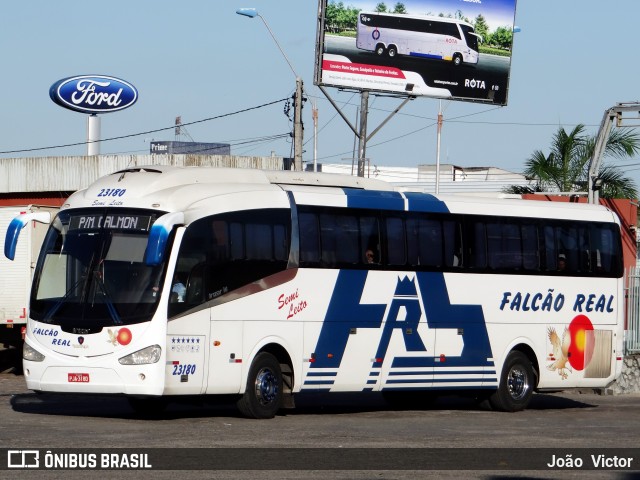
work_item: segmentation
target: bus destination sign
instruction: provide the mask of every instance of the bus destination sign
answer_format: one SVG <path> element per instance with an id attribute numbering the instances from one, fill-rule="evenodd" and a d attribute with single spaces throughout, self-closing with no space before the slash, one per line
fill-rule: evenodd
<path id="1" fill-rule="evenodd" d="M 69 230 L 82 230 L 111 229 L 128 230 L 147 231 L 150 229 L 151 217 L 147 215 L 136 215 L 114 214 L 105 215 L 97 214 L 89 214 L 87 215 L 75 215 L 70 218 Z"/>

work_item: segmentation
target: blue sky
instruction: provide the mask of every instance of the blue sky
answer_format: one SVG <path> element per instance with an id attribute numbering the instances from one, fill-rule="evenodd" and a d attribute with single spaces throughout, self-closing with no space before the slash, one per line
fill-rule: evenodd
<path id="1" fill-rule="evenodd" d="M 244 155 L 291 155 L 291 144 L 285 140 L 258 142 L 254 139 L 289 132 L 291 124 L 283 112 L 284 102 L 236 115 L 229 114 L 291 96 L 295 87 L 294 76 L 259 18 L 251 19 L 234 14 L 238 7 L 255 7 L 265 18 L 302 80 L 309 100 L 305 105 L 305 161 L 313 161 L 313 126 L 310 108 L 315 101 L 319 112 L 317 161 L 331 164 L 352 157 L 354 135 L 313 82 L 317 2 L 313 0 L 260 0 L 237 2 L 223 1 L 113 0 L 106 2 L 26 0 L 19 2 L 3 2 L 0 12 L 0 42 L 2 46 L 2 74 L 0 78 L 0 152 L 33 149 L 85 141 L 87 116 L 60 108 L 49 99 L 48 88 L 59 79 L 80 74 L 112 75 L 129 81 L 139 89 L 139 101 L 127 110 L 102 116 L 102 139 L 106 139 L 171 127 L 177 115 L 186 123 L 219 116 L 225 117 L 187 126 L 188 133 L 196 141 L 230 142 L 234 153 Z M 568 129 L 579 123 L 587 124 L 589 133 L 596 133 L 605 110 L 619 102 L 640 100 L 637 58 L 637 21 L 640 5 L 636 0 L 597 1 L 593 0 L 519 0 L 516 9 L 516 25 L 522 27 L 514 42 L 508 106 L 502 107 L 459 101 L 441 101 L 444 114 L 441 161 L 465 167 L 494 166 L 520 173 L 533 150 L 547 151 L 553 134 L 560 125 Z M 423 98 L 410 102 L 368 142 L 367 153 L 372 165 L 407 166 L 435 163 L 438 100 Z M 173 129 L 104 142 L 100 153 L 147 153 L 150 140 L 174 140 Z M 370 133 L 400 102 L 397 98 L 371 97 L 369 123 Z M 358 94 L 328 90 L 349 118 L 355 119 L 360 102 Z M 1 157 L 85 154 L 85 146 L 0 154 Z M 640 185 L 640 158 L 618 163 Z"/>

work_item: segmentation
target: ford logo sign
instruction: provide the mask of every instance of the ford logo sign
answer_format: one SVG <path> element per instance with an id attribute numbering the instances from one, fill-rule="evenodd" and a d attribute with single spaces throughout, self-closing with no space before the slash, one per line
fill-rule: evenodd
<path id="1" fill-rule="evenodd" d="M 124 80 L 108 76 L 83 75 L 62 79 L 52 85 L 49 92 L 51 99 L 60 106 L 79 112 L 92 114 L 113 112 L 130 107 L 137 101 L 138 93 L 135 87 Z"/>

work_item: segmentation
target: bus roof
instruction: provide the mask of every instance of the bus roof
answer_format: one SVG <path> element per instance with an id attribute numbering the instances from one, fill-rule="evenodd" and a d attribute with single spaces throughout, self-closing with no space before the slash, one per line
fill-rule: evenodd
<path id="1" fill-rule="evenodd" d="M 436 21 L 444 23 L 449 23 L 462 24 L 472 26 L 469 22 L 462 20 L 454 18 L 437 16 L 433 15 L 409 14 L 403 14 L 387 12 L 360 12 L 359 15 L 372 15 L 392 17 L 399 17 L 422 20 Z"/>
<path id="2" fill-rule="evenodd" d="M 520 199 L 504 199 L 455 195 L 434 195 L 395 186 L 380 180 L 337 174 L 291 171 L 271 171 L 252 169 L 209 167 L 141 166 L 118 171 L 101 178 L 85 189 L 74 193 L 62 208 L 76 208 L 96 206 L 113 206 L 161 209 L 167 211 L 179 211 L 188 209 L 202 201 L 223 195 L 239 194 L 247 198 L 253 194 L 269 203 L 264 196 L 268 192 L 291 191 L 299 203 L 321 205 L 330 200 L 327 194 L 333 195 L 335 205 L 351 205 L 337 197 L 348 197 L 363 208 L 387 208 L 391 201 L 394 209 L 413 209 L 417 200 L 425 211 L 444 211 L 484 215 L 559 218 L 568 218 L 597 221 L 617 221 L 615 215 L 605 207 L 593 205 L 527 201 Z"/>

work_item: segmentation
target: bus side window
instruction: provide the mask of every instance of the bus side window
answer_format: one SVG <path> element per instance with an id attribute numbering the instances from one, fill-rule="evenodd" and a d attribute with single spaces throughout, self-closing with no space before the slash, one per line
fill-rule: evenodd
<path id="1" fill-rule="evenodd" d="M 441 222 L 437 219 L 421 218 L 418 225 L 419 247 L 419 256 L 420 264 L 431 267 L 441 267 L 443 264 L 443 239 Z"/>
<path id="2" fill-rule="evenodd" d="M 407 260 L 406 255 L 405 228 L 402 218 L 392 217 L 385 218 L 386 234 L 386 251 L 387 261 L 389 265 L 394 265 L 398 266 L 405 265 Z"/>
<path id="3" fill-rule="evenodd" d="M 320 262 L 320 239 L 318 221 L 317 215 L 313 213 L 301 212 L 299 216 L 300 253 L 300 262 L 303 264 L 316 264 Z"/>
<path id="4" fill-rule="evenodd" d="M 540 249 L 538 243 L 538 230 L 536 225 L 532 224 L 521 224 L 522 248 L 523 253 L 522 264 L 524 269 L 536 271 L 540 270 L 540 255 L 539 257 Z"/>
<path id="5" fill-rule="evenodd" d="M 345 264 L 353 264 L 360 263 L 359 242 L 359 230 L 357 220 L 354 215 L 336 215 L 336 229 L 333 233 L 335 237 L 336 260 L 340 263 Z"/>
<path id="6" fill-rule="evenodd" d="M 476 221 L 469 224 L 469 229 L 471 244 L 466 247 L 469 249 L 470 266 L 472 268 L 483 269 L 487 267 L 487 243 L 485 222 Z"/>
<path id="7" fill-rule="evenodd" d="M 457 221 L 447 220 L 443 222 L 444 246 L 444 253 L 445 265 L 448 267 L 462 267 L 462 249 L 460 225 Z"/>
<path id="8" fill-rule="evenodd" d="M 368 264 L 380 264 L 381 260 L 380 241 L 380 233 L 378 219 L 372 216 L 362 216 L 359 218 L 360 242 L 361 261 Z"/>
<path id="9" fill-rule="evenodd" d="M 187 281 L 185 299 L 185 303 L 190 306 L 195 306 L 204 302 L 204 277 L 206 265 L 204 262 L 196 265 L 192 268 Z"/>

